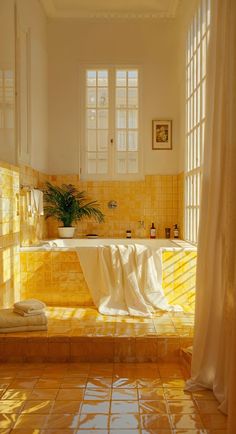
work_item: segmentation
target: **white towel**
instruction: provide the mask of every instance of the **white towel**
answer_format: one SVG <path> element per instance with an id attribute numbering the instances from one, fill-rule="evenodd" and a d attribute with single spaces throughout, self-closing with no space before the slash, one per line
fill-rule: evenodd
<path id="1" fill-rule="evenodd" d="M 76 249 L 78 253 L 81 266 L 95 305 L 97 306 L 100 313 L 108 315 L 126 315 L 150 317 L 155 308 L 168 311 L 179 311 L 183 309 L 178 305 L 172 306 L 168 304 L 162 286 L 162 261 L 161 250 L 149 248 L 143 245 L 136 244 L 132 245 L 115 245 L 92 247 L 80 247 Z"/>
<path id="2" fill-rule="evenodd" d="M 4 333 L 6 329 L 14 329 L 14 331 L 21 331 L 22 327 L 24 327 L 26 331 L 28 328 L 35 327 L 39 327 L 46 326 L 47 324 L 47 318 L 45 314 L 37 315 L 26 317 L 13 312 L 12 309 L 1 309 L 0 312 L 0 332 Z"/>
<path id="3" fill-rule="evenodd" d="M 41 310 L 45 308 L 46 307 L 45 303 L 39 300 L 35 299 L 27 299 L 14 303 L 14 308 L 22 310 L 27 313 L 30 313 L 35 311 L 36 310 Z"/>
<path id="4" fill-rule="evenodd" d="M 19 314 L 19 315 L 27 317 L 32 316 L 44 314 L 44 310 L 40 309 L 41 310 L 34 310 L 31 312 L 26 312 L 23 310 L 19 308 L 14 308 L 13 311 L 15 313 Z"/>
<path id="5" fill-rule="evenodd" d="M 43 198 L 43 192 L 40 190 L 36 189 L 32 189 L 31 192 L 31 199 L 32 213 L 37 215 L 40 216 L 44 215 Z"/>

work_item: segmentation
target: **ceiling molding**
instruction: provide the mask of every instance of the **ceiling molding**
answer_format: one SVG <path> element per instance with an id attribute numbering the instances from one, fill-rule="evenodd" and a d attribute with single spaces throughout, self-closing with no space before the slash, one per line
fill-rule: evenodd
<path id="1" fill-rule="evenodd" d="M 95 9 L 92 12 L 89 8 L 87 9 L 81 9 L 78 7 L 70 8 L 62 7 L 57 7 L 56 0 L 40 0 L 43 7 L 47 16 L 51 18 L 68 18 L 91 19 L 171 19 L 175 18 L 177 9 L 179 4 L 180 0 L 169 0 L 169 3 L 165 0 L 167 6 L 165 10 L 152 10 L 147 8 L 143 11 L 135 10 L 135 8 L 129 11 L 120 9 L 115 10 Z M 66 0 L 65 1 L 65 7 L 66 5 Z"/>

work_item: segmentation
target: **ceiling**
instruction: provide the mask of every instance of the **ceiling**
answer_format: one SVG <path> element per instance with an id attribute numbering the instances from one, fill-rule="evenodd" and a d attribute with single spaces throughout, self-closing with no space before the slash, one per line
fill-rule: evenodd
<path id="1" fill-rule="evenodd" d="M 174 18 L 176 14 L 177 8 L 180 0 L 40 0 L 48 17 L 57 18 Z"/>

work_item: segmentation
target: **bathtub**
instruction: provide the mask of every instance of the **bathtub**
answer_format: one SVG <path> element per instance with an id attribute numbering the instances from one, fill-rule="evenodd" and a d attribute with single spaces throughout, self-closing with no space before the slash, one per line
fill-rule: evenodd
<path id="1" fill-rule="evenodd" d="M 121 244 L 125 245 L 132 244 L 139 244 L 156 249 L 163 249 L 172 250 L 187 249 L 193 250 L 197 248 L 188 243 L 182 240 L 163 239 L 135 238 L 130 239 L 122 238 L 77 238 L 75 239 L 52 239 L 43 241 L 36 245 L 24 246 L 20 248 L 20 251 L 42 251 L 62 249 L 63 250 L 67 249 L 72 250 L 78 247 L 97 247 L 102 245 Z"/>
<path id="2" fill-rule="evenodd" d="M 190 244 L 182 240 L 162 239 L 120 239 L 102 238 L 90 239 L 80 238 L 78 239 L 60 239 L 46 240 L 37 245 L 27 247 L 25 246 L 20 248 L 21 292 L 21 298 L 38 298 L 44 301 L 48 306 L 92 306 L 93 302 L 81 268 L 79 259 L 76 251 L 76 247 L 86 247 L 90 246 L 94 248 L 100 245 L 121 244 L 143 244 L 156 250 L 161 248 L 162 254 L 162 266 L 163 288 L 166 296 L 170 304 L 179 304 L 183 306 L 185 311 L 194 312 L 195 290 L 196 248 Z"/>

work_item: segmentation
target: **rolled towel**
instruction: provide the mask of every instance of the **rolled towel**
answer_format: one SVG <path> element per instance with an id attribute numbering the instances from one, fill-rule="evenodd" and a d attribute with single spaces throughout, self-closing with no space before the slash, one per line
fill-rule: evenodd
<path id="1" fill-rule="evenodd" d="M 29 330 L 36 330 L 35 327 L 39 327 L 46 326 L 47 324 L 47 318 L 45 314 L 29 316 L 28 317 L 22 316 L 18 314 L 13 312 L 12 309 L 1 309 L 0 312 L 0 333 L 5 333 L 7 329 L 17 331 L 19 327 L 19 331 L 23 331 L 22 329 L 24 326 L 25 330 L 31 329 Z"/>
<path id="2" fill-rule="evenodd" d="M 14 308 L 22 310 L 27 313 L 30 313 L 36 310 L 41 310 L 45 308 L 46 307 L 45 303 L 39 300 L 35 299 L 28 299 L 24 300 L 14 303 Z"/>
<path id="3" fill-rule="evenodd" d="M 18 308 L 14 308 L 13 311 L 13 312 L 25 317 L 33 316 L 38 315 L 45 314 L 44 310 L 40 309 L 41 310 L 34 310 L 30 312 L 26 312 L 23 310 Z"/>

